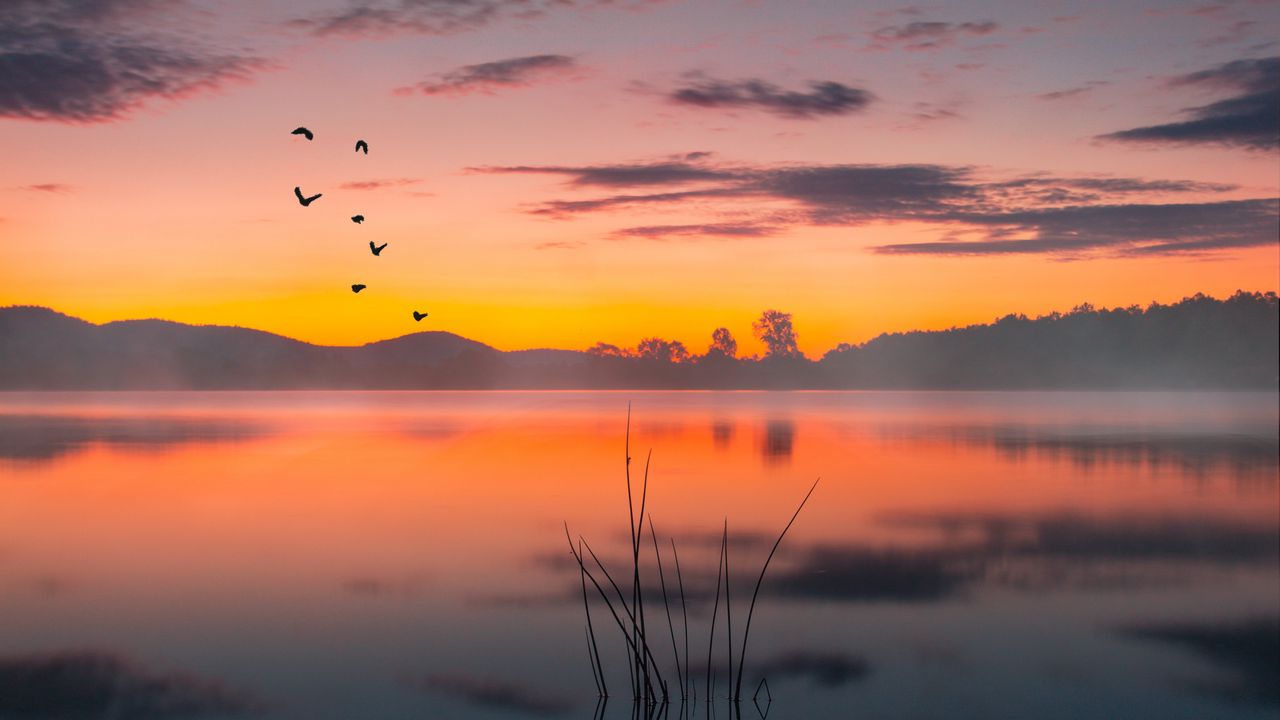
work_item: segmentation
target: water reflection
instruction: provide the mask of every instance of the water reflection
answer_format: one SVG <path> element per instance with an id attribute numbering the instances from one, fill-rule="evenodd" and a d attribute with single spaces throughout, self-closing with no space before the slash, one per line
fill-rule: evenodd
<path id="1" fill-rule="evenodd" d="M 796 431 L 795 426 L 790 420 L 782 419 L 771 419 L 766 423 L 762 451 L 764 462 L 768 465 L 787 463 L 791 458 L 793 453 Z"/>
<path id="2" fill-rule="evenodd" d="M 528 687 L 507 681 L 461 675 L 429 675 L 408 684 L 412 687 L 426 693 L 438 693 L 457 698 L 479 707 L 533 717 L 550 717 L 563 715 L 575 708 L 575 703 L 566 697 L 549 694 L 537 688 Z"/>
<path id="3" fill-rule="evenodd" d="M 1151 642 L 1161 643 L 1204 659 L 1217 670 L 1217 675 L 1174 678 L 1169 679 L 1183 691 L 1220 697 L 1234 703 L 1254 703 L 1280 707 L 1280 616 L 1215 622 L 1194 621 L 1150 623 L 1120 629 L 1121 637 Z"/>
<path id="4" fill-rule="evenodd" d="M 72 692 L 99 675 L 138 705 L 147 688 L 166 687 L 194 709 L 211 697 L 230 715 L 248 708 L 268 719 L 586 717 L 596 702 L 584 640 L 580 578 L 564 544 L 564 522 L 590 540 L 606 565 L 630 566 L 622 440 L 632 402 L 631 455 L 655 451 L 647 504 L 663 547 L 678 544 L 696 668 L 704 672 L 722 528 L 728 518 L 736 635 L 759 567 L 799 499 L 819 474 L 824 481 L 773 561 L 754 621 L 746 677 L 770 680 L 772 718 L 903 717 L 1073 718 L 1090 716 L 1248 719 L 1273 717 L 1277 699 L 1249 685 L 1262 674 L 1235 657 L 1264 656 L 1273 636 L 1251 630 L 1255 645 L 1184 622 L 1132 627 L 1135 618 L 1271 618 L 1280 599 L 1280 529 L 1275 396 L 857 393 L 171 393 L 0 401 L 0 586 L 0 717 L 43 717 L 13 710 L 15 677 L 36 691 L 30 706 L 77 717 L 54 699 L 65 687 L 30 679 L 57 674 Z M 608 717 L 630 716 L 625 643 L 615 636 L 601 649 L 615 694 Z M 666 631 L 659 577 L 646 544 L 644 604 Z M 113 648 L 111 653 L 48 653 L 53 648 Z"/>
<path id="5" fill-rule="evenodd" d="M 243 441 L 266 434 L 269 429 L 263 424 L 243 420 L 190 418 L 158 416 L 148 417 L 87 417 L 56 415 L 19 415 L 0 414 L 0 459 L 34 462 L 48 461 L 81 451 L 95 444 L 100 444 L 133 451 L 157 451 L 188 443 L 226 443 Z"/>
<path id="6" fill-rule="evenodd" d="M 1130 514 L 1109 517 L 1060 512 L 1041 515 L 983 514 L 918 514 L 886 512 L 875 521 L 880 526 L 915 531 L 910 535 L 873 543 L 790 543 L 784 548 L 763 592 L 796 601 L 852 602 L 936 602 L 956 598 L 982 585 L 1038 593 L 1060 590 L 1134 591 L 1216 579 L 1211 572 L 1237 567 L 1273 569 L 1280 558 L 1280 525 L 1220 519 Z M 681 532 L 669 537 L 681 549 L 686 575 L 683 599 L 697 611 L 707 610 L 717 593 L 715 581 L 721 537 L 713 532 Z M 577 604 L 577 565 L 561 552 L 538 556 L 534 562 L 558 578 L 563 589 L 556 595 L 539 595 L 538 601 Z M 757 561 L 777 539 L 763 530 L 737 530 L 727 536 L 732 556 Z M 626 538 L 615 536 L 611 547 L 598 550 L 607 567 L 626 567 Z M 663 604 L 656 569 L 651 568 L 643 575 L 646 603 Z"/>
<path id="7" fill-rule="evenodd" d="M 131 720 L 165 720 L 208 716 L 227 717 L 250 715 L 260 709 L 259 701 L 216 680 L 183 673 L 159 673 L 117 654 L 89 651 L 76 651 L 37 655 L 0 657 L 0 717 L 44 719 L 89 718 L 119 718 Z"/>
<path id="8" fill-rule="evenodd" d="M 712 425 L 712 442 L 714 447 L 719 450 L 723 450 L 728 448 L 732 441 L 735 429 L 733 423 L 723 420 L 717 420 Z"/>
<path id="9" fill-rule="evenodd" d="M 881 428 L 884 436 L 920 440 L 938 440 L 993 448 L 1000 457 L 1013 462 L 1026 462 L 1031 459 L 1065 460 L 1084 472 L 1111 465 L 1147 468 L 1156 472 L 1169 471 L 1200 480 L 1208 480 L 1225 473 L 1237 481 L 1274 484 L 1280 466 L 1280 439 L 1262 429 L 1251 434 L 1212 432 L 1158 432 L 1134 433 L 1132 429 L 1121 427 L 1108 428 L 1092 425 L 1083 427 L 956 425 L 930 427 L 892 425 Z"/>

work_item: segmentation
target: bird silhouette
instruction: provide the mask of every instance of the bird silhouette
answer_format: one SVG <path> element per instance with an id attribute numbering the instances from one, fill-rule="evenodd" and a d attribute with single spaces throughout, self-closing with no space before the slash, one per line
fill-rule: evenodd
<path id="1" fill-rule="evenodd" d="M 429 315 L 426 313 L 421 313 L 415 310 L 413 314 L 415 321 L 420 321 Z"/>
<path id="2" fill-rule="evenodd" d="M 351 217 L 352 222 L 357 224 L 361 224 L 365 219 L 362 214 L 358 214 Z"/>
<path id="3" fill-rule="evenodd" d="M 367 155 L 368 153 L 368 145 L 366 141 L 362 140 L 358 140 L 355 146 L 355 150 L 358 152 L 362 152 Z"/>
<path id="4" fill-rule="evenodd" d="M 387 242 L 377 247 L 374 242 L 370 240 L 369 244 L 372 254 L 376 256 L 379 256 L 382 250 L 387 246 Z"/>
<path id="5" fill-rule="evenodd" d="M 304 135 L 307 141 L 313 140 L 314 136 L 313 132 L 305 127 L 299 127 L 292 131 L 291 130 L 291 134 L 296 135 Z"/>
<path id="6" fill-rule="evenodd" d="M 351 287 L 353 293 L 358 293 L 367 287 L 363 284 L 352 284 Z"/>
<path id="7" fill-rule="evenodd" d="M 294 192 L 300 204 L 304 207 L 308 206 L 317 199 L 321 197 L 321 192 L 309 197 L 305 197 L 302 193 L 299 187 L 295 187 Z"/>

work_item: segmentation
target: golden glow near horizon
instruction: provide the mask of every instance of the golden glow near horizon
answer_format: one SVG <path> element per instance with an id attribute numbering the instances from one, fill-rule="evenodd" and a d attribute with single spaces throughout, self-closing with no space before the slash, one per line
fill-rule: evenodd
<path id="1" fill-rule="evenodd" d="M 990 4 L 947 22 L 1000 20 L 985 32 L 944 29 L 926 43 L 905 41 L 912 17 L 869 11 L 793 11 L 769 2 L 724 14 L 714 2 L 549 10 L 535 18 L 502 18 L 447 34 L 416 34 L 413 23 L 309 35 L 286 3 L 212 12 L 128 8 L 129 18 L 57 19 L 85 38 L 132 39 L 123 21 L 171 34 L 180 20 L 200 28 L 200 45 L 255 58 L 240 75 L 162 97 L 127 93 L 113 117 L 29 117 L 32 107 L 0 99 L 0 134 L 7 152 L 0 174 L 0 304 L 44 305 L 95 322 L 146 317 L 251 327 L 321 344 L 358 344 L 425 330 L 446 330 L 504 349 L 630 345 L 648 335 L 676 339 L 700 353 L 715 327 L 729 327 L 747 354 L 763 350 L 751 337 L 750 322 L 768 307 L 793 313 L 802 351 L 815 358 L 840 342 L 862 342 L 879 333 L 985 322 L 1010 312 L 1040 314 L 1086 302 L 1108 306 L 1174 301 L 1188 294 L 1280 289 L 1278 246 L 1212 236 L 1204 248 L 1180 253 L 1131 253 L 1126 241 L 1078 250 L 968 255 L 877 253 L 879 246 L 979 240 L 986 227 L 912 205 L 914 186 L 875 206 L 880 184 L 849 191 L 857 210 L 837 218 L 822 190 L 779 188 L 760 179 L 783 167 L 929 165 L 964 173 L 964 187 L 1029 178 L 1102 180 L 1122 178 L 1185 183 L 1133 191 L 1099 182 L 1056 198 L 984 190 L 985 211 L 1274 199 L 1280 192 L 1276 149 L 1217 143 L 1151 146 L 1094 139 L 1107 133 L 1186 120 L 1186 111 L 1238 95 L 1247 77 L 1186 81 L 1187 75 L 1275 51 L 1248 49 L 1280 27 L 1276 5 L 1237 7 L 1198 16 L 1176 6 L 1154 13 L 1103 8 L 1068 21 L 1016 5 Z M 802 93 L 811 81 L 838 82 L 874 95 L 864 108 L 799 117 L 779 100 L 748 103 L 732 83 L 750 78 Z M 394 92 L 424 81 L 453 83 L 466 66 L 547 54 L 572 58 L 568 72 L 510 73 L 511 82 L 431 94 Z M 734 177 L 595 183 L 570 174 L 483 172 L 494 167 L 571 168 L 670 164 Z M 721 108 L 673 102 L 673 89 L 717 82 L 737 100 Z M 1054 235 L 1057 242 L 1118 225 L 1095 220 L 1075 226 L 1017 228 L 1008 238 Z M 549 202 L 612 200 L 610 207 L 553 215 L 535 212 Z M 294 185 L 325 196 L 305 210 L 291 197 Z M 1245 21 L 1257 31 L 1213 43 L 1231 24 Z M 666 193 L 691 193 L 678 200 L 616 201 Z M 316 131 L 313 143 L 288 134 L 298 124 Z M 1134 37 L 1179 53 L 1145 53 Z M 380 258 L 368 253 L 368 241 L 390 244 Z M 356 138 L 369 140 L 369 155 L 353 153 Z M 357 298 L 347 288 L 357 282 L 369 285 Z M 48 93 L 67 92 L 47 77 Z M 432 315 L 415 324 L 414 308 Z"/>

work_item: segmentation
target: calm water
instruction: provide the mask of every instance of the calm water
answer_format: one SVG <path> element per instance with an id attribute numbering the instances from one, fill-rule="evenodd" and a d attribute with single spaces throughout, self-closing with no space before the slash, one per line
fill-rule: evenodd
<path id="1" fill-rule="evenodd" d="M 727 517 L 736 636 L 753 578 L 773 539 L 815 477 L 823 479 L 771 568 L 753 624 L 746 684 L 765 674 L 774 698 L 769 718 L 1274 718 L 1280 715 L 1280 525 L 1276 394 L 1039 393 L 278 393 L 0 394 L 0 718 L 87 717 L 450 718 L 592 717 L 596 707 L 577 570 L 567 552 L 563 522 L 619 569 L 629 553 L 623 443 L 628 400 L 635 474 L 653 449 L 648 504 L 670 564 L 668 536 L 679 545 L 699 698 L 704 696 L 707 640 L 722 525 Z M 608 634 L 601 649 L 614 696 L 605 715 L 630 718 L 628 678 L 621 642 Z M 610 623 L 603 605 L 593 607 L 594 627 L 604 636 Z M 651 624 L 659 620 L 661 594 L 647 596 Z M 659 659 L 671 663 L 670 639 L 664 634 Z M 713 663 L 724 664 L 722 636 Z"/>

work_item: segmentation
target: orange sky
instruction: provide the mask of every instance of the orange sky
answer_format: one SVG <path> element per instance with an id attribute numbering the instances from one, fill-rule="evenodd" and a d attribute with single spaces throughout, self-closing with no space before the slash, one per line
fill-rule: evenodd
<path id="1" fill-rule="evenodd" d="M 50 35 L 0 41 L 0 53 L 50 52 L 60 37 L 80 42 L 74 60 L 107 73 L 98 86 L 46 59 L 28 76 L 0 81 L 0 304 L 40 304 L 96 322 L 143 317 L 255 327 L 318 343 L 356 344 L 423 330 L 446 330 L 505 349 L 631 344 L 647 334 L 677 339 L 699 352 L 722 324 L 751 352 L 750 323 L 765 307 L 793 312 L 801 346 L 810 356 L 887 331 L 983 322 L 1011 311 L 1038 314 L 1087 302 L 1110 306 L 1280 287 L 1275 225 L 1238 219 L 1230 201 L 1272 202 L 1280 193 L 1276 147 L 1226 135 L 1152 144 L 1099 140 L 1097 135 L 1186 121 L 1200 108 L 1259 91 L 1236 61 L 1274 57 L 1280 13 L 1276 4 L 1233 5 L 1198 13 L 1178 4 L 1149 12 L 1098 7 L 1077 15 L 989 2 L 938 16 L 840 7 L 791 12 L 776 3 L 640 3 L 495 15 L 441 28 L 401 8 L 386 24 L 342 24 L 344 3 L 319 4 L 306 16 L 284 3 L 158 6 L 115 0 L 100 15 L 61 13 L 61 4 L 18 3 L 0 13 L 15 28 L 42 20 Z M 1019 252 L 885 254 L 882 245 L 1039 239 L 1048 244 Z M 720 176 L 692 182 L 668 177 L 607 185 L 586 176 L 594 169 L 658 166 Z M 710 193 L 550 216 L 535 212 L 543 203 L 704 191 Z M 141 66 L 154 84 L 135 88 L 106 49 L 132 45 L 156 51 Z M 871 182 L 840 175 L 838 188 L 799 185 L 799 173 L 852 167 Z M 1137 226 L 1063 209 L 1139 205 Z M 1205 231 L 1166 218 L 1176 203 L 1204 204 Z M 887 187 L 904 164 L 946 176 L 907 187 Z M 1004 183 L 1030 178 L 1063 196 L 1008 194 Z M 821 97 L 812 82 L 836 83 L 871 99 Z M 1141 188 L 1098 190 L 1079 181 L 1133 179 Z M 291 197 L 294 185 L 325 196 L 305 210 Z M 564 171 L 521 174 L 474 171 L 517 166 Z M 627 228 L 676 228 L 664 238 L 638 237 Z M 999 213 L 1040 213 L 1035 220 L 993 222 Z M 549 71 L 523 61 L 546 55 L 560 58 Z M 1200 244 L 1162 252 L 1142 251 L 1159 242 Z M 299 124 L 316 131 L 313 143 L 288 135 Z M 370 141 L 368 157 L 351 151 L 356 137 Z M 442 92 L 394 92 L 423 82 Z M 367 251 L 369 240 L 390 245 L 380 258 Z M 344 189 L 343 183 L 381 181 L 375 189 Z M 681 101 L 680 90 L 702 92 L 699 102 Z M 412 309 L 430 311 L 430 320 L 414 324 Z M 1076 237 L 1106 240 L 1073 248 Z"/>

